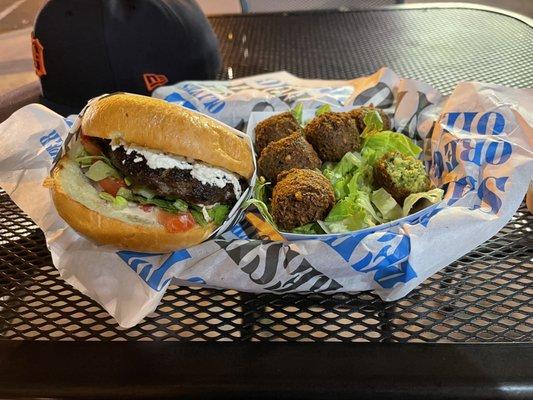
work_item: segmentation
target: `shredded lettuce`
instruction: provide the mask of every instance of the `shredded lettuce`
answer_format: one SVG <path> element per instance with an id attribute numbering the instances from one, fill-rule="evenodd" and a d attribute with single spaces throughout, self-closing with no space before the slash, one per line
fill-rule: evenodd
<path id="1" fill-rule="evenodd" d="M 390 151 L 397 151 L 403 154 L 412 156 L 416 158 L 420 153 L 423 150 L 418 146 L 409 138 L 401 133 L 390 131 L 383 131 L 383 122 L 379 113 L 375 110 L 368 110 L 364 116 L 365 128 L 362 134 L 363 140 L 363 147 L 361 151 L 362 156 L 370 165 L 374 165 L 378 158 Z"/>
<path id="2" fill-rule="evenodd" d="M 329 163 L 325 165 L 322 172 L 325 177 L 330 181 L 334 189 L 336 199 L 341 199 L 345 197 L 349 194 L 348 182 L 350 181 L 351 177 L 350 173 L 357 169 L 357 167 L 361 166 L 363 162 L 360 155 L 356 152 L 350 153 L 351 152 L 345 154 L 341 160 L 337 164 Z"/>
<path id="3" fill-rule="evenodd" d="M 109 202 L 113 202 L 114 201 L 114 197 L 110 194 L 106 192 L 100 192 L 99 195 L 100 198 Z"/>
<path id="4" fill-rule="evenodd" d="M 78 140 L 79 141 L 75 141 L 69 151 L 69 155 L 73 158 L 75 159 L 87 156 L 89 156 L 89 154 L 84 148 L 82 143 Z"/>
<path id="5" fill-rule="evenodd" d="M 360 191 L 364 191 L 370 193 L 372 189 L 373 175 L 373 170 L 371 166 L 366 161 L 351 175 L 347 177 L 347 187 L 349 194 L 354 193 Z"/>
<path id="6" fill-rule="evenodd" d="M 402 217 L 402 209 L 393 197 L 384 189 L 380 187 L 380 189 L 373 191 L 371 197 L 372 204 L 378 209 L 382 216 L 383 222 L 391 221 Z"/>
<path id="7" fill-rule="evenodd" d="M 131 190 L 128 189 L 123 187 L 120 187 L 117 192 L 117 196 L 120 196 L 126 199 L 131 199 L 133 196 Z"/>
<path id="8" fill-rule="evenodd" d="M 179 211 L 185 212 L 188 208 L 188 204 L 184 201 L 180 199 L 176 199 L 172 204 L 174 208 L 175 208 Z"/>
<path id="9" fill-rule="evenodd" d="M 113 168 L 111 162 L 107 157 L 99 155 L 100 156 L 83 155 L 85 156 L 80 156 L 75 158 L 75 161 L 82 166 L 88 166 L 92 165 L 95 161 L 95 160 L 99 160 L 105 162 L 109 167 Z"/>
<path id="10" fill-rule="evenodd" d="M 99 160 L 103 161 L 111 167 L 112 167 L 111 161 L 103 155 L 90 155 L 85 149 L 80 141 L 76 141 L 73 145 L 69 152 L 70 156 L 81 166 L 89 166 L 95 162 L 95 160 Z"/>
<path id="11" fill-rule="evenodd" d="M 120 178 L 120 175 L 115 169 L 105 162 L 101 160 L 98 160 L 92 164 L 89 168 L 85 174 L 86 177 L 94 181 L 100 181 L 104 179 L 109 177 Z"/>
<path id="12" fill-rule="evenodd" d="M 135 192 L 129 189 L 122 187 L 117 192 L 117 196 L 120 196 L 129 201 L 141 204 L 142 205 L 153 205 L 158 207 L 168 212 L 174 213 L 187 211 L 189 207 L 187 203 L 180 199 L 164 199 L 155 197 L 152 193 L 150 198 L 145 197 L 139 194 L 140 193 L 137 189 Z"/>
<path id="13" fill-rule="evenodd" d="M 321 226 L 327 233 L 335 233 L 356 230 L 366 227 L 375 225 L 378 216 L 377 215 L 371 204 L 368 193 L 359 191 L 337 202 L 324 220 Z"/>
<path id="14" fill-rule="evenodd" d="M 114 198 L 113 205 L 114 207 L 120 209 L 126 208 L 128 205 L 128 201 L 123 197 L 119 195 L 118 195 Z"/>
<path id="15" fill-rule="evenodd" d="M 230 209 L 228 205 L 223 204 L 219 204 L 207 210 L 209 217 L 213 220 L 216 225 L 221 225 L 226 219 L 229 213 Z"/>
<path id="16" fill-rule="evenodd" d="M 138 195 L 134 195 L 131 199 L 131 201 L 136 202 L 142 205 L 154 205 L 164 210 L 172 213 L 176 213 L 182 211 L 173 206 L 174 200 L 167 200 L 153 197 L 155 198 L 148 199 Z"/>
<path id="17" fill-rule="evenodd" d="M 331 107 L 330 104 L 323 104 L 323 105 L 317 108 L 315 112 L 315 116 L 319 116 L 327 112 L 329 112 L 331 111 Z"/>
<path id="18" fill-rule="evenodd" d="M 383 122 L 381 117 L 378 111 L 374 110 L 367 110 L 363 118 L 363 122 L 365 123 L 365 128 L 362 133 L 361 136 L 364 138 L 373 133 L 377 132 L 381 132 L 383 129 Z"/>
<path id="19" fill-rule="evenodd" d="M 207 224 L 207 222 L 204 217 L 200 207 L 196 206 L 192 207 L 191 207 L 190 211 L 193 217 L 197 223 L 201 226 L 206 226 Z"/>
<path id="20" fill-rule="evenodd" d="M 291 111 L 294 117 L 298 123 L 299 125 L 303 126 L 303 103 L 298 103 Z"/>
<path id="21" fill-rule="evenodd" d="M 99 192 L 99 197 L 111 204 L 114 208 L 121 209 L 126 208 L 128 205 L 128 200 L 123 197 L 119 195 L 118 194 L 115 198 L 110 194 L 106 192 Z"/>
<path id="22" fill-rule="evenodd" d="M 440 202 L 442 200 L 444 192 L 441 188 L 435 188 L 425 192 L 415 193 L 410 195 L 404 200 L 402 216 L 408 216 L 414 209 L 415 204 L 417 205 L 419 209 L 421 209 L 433 204 Z M 419 200 L 424 200 L 422 204 L 416 204 Z"/>
<path id="23" fill-rule="evenodd" d="M 218 204 L 207 210 L 205 207 L 194 205 L 189 206 L 189 211 L 192 215 L 196 222 L 201 226 L 205 226 L 208 222 L 212 221 L 218 226 L 222 225 L 222 224 L 226 219 L 229 213 L 230 209 L 228 205 L 222 204 Z"/>
<path id="24" fill-rule="evenodd" d="M 315 223 L 311 223 L 295 228 L 291 231 L 292 233 L 303 234 L 321 234 L 325 233 L 324 231 L 317 222 L 313 222 Z"/>
<path id="25" fill-rule="evenodd" d="M 132 190 L 134 193 L 147 199 L 151 199 L 155 197 L 156 195 L 156 193 L 149 189 L 143 186 L 136 186 L 132 188 Z"/>
<path id="26" fill-rule="evenodd" d="M 253 189 L 254 195 L 248 200 L 243 203 L 241 207 L 245 209 L 253 205 L 255 206 L 266 221 L 275 228 L 277 229 L 277 227 L 272 216 L 268 205 L 269 203 L 267 196 L 266 189 L 270 182 L 267 182 L 264 177 L 260 177 L 256 182 Z"/>
<path id="27" fill-rule="evenodd" d="M 377 160 L 384 154 L 390 151 L 397 151 L 403 154 L 417 158 L 422 149 L 406 136 L 398 132 L 386 131 L 381 131 L 383 132 L 373 133 L 365 138 L 363 148 L 361 152 L 363 157 L 366 159 L 369 164 L 374 165 Z"/>
<path id="28" fill-rule="evenodd" d="M 333 214 L 331 212 L 324 221 L 318 221 L 319 224 L 326 233 L 339 233 L 361 229 L 368 226 L 365 221 L 366 219 L 366 213 L 362 208 L 355 206 L 355 205 L 344 200 L 342 200 L 336 204 L 332 210 Z"/>

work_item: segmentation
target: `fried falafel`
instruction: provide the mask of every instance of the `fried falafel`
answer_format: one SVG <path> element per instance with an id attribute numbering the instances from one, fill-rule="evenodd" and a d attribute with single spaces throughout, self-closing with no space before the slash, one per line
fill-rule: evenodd
<path id="1" fill-rule="evenodd" d="M 266 178 L 268 182 L 276 182 L 278 176 L 281 172 L 289 170 L 293 168 L 308 169 L 313 169 L 320 168 L 322 163 L 320 159 L 313 148 L 300 133 L 296 133 L 289 136 L 268 144 L 262 151 L 258 161 L 258 166 L 260 174 Z"/>
<path id="2" fill-rule="evenodd" d="M 329 181 L 319 172 L 306 169 L 292 169 L 280 174 L 278 182 L 273 190 L 271 204 L 272 215 L 276 223 L 280 229 L 288 231 L 303 225 L 320 220 L 324 219 L 334 205 L 335 200 L 333 187 Z"/>
<path id="3" fill-rule="evenodd" d="M 397 151 L 395 152 L 388 152 L 378 159 L 374 168 L 374 185 L 377 187 L 382 187 L 401 205 L 410 194 L 428 191 L 431 187 L 431 183 L 422 162 L 411 156 L 405 155 Z"/>
<path id="4" fill-rule="evenodd" d="M 363 132 L 366 126 L 364 119 L 365 116 L 368 111 L 377 111 L 382 119 L 383 125 L 383 130 L 390 130 L 391 128 L 390 119 L 388 115 L 381 109 L 370 106 L 369 107 L 363 106 L 365 107 L 360 107 L 349 111 L 348 113 L 355 119 L 357 128 L 360 133 L 364 133 Z"/>
<path id="5" fill-rule="evenodd" d="M 326 112 L 312 119 L 306 126 L 304 130 L 306 139 L 313 147 L 322 161 L 330 161 L 334 162 L 338 161 L 347 153 L 353 151 L 360 150 L 361 144 L 360 133 L 357 128 L 355 119 L 349 113 L 343 112 Z"/>
<path id="6" fill-rule="evenodd" d="M 270 143 L 288 136 L 296 132 L 303 132 L 301 127 L 293 115 L 292 112 L 288 111 L 268 118 L 258 123 L 255 129 L 255 141 L 258 154 L 261 154 L 262 150 Z"/>

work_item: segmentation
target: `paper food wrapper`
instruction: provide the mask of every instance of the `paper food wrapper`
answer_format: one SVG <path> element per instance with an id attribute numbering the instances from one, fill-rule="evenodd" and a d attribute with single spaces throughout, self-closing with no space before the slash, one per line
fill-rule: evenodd
<path id="1" fill-rule="evenodd" d="M 66 281 L 99 303 L 125 328 L 135 325 L 156 308 L 170 283 L 182 285 L 227 288 L 249 292 L 354 292 L 372 290 L 386 301 L 396 300 L 406 295 L 427 278 L 496 234 L 511 218 L 524 198 L 533 174 L 533 90 L 508 88 L 484 83 L 461 82 L 447 99 L 428 84 L 409 79 L 401 79 L 391 70 L 384 68 L 370 76 L 347 81 L 320 81 L 299 79 L 285 72 L 274 73 L 224 82 L 186 82 L 157 89 L 155 96 L 190 107 L 244 131 L 251 111 L 284 111 L 301 101 L 306 109 L 314 109 L 323 104 L 345 107 L 373 104 L 386 110 L 392 118 L 395 129 L 423 143 L 425 159 L 433 181 L 446 190 L 445 199 L 439 204 L 424 210 L 414 218 L 364 231 L 324 238 L 318 236 L 292 242 L 264 240 L 269 228 L 256 213 L 246 213 L 246 220 L 232 226 L 218 237 L 188 249 L 166 254 L 137 253 L 94 244 L 75 233 L 56 213 L 49 191 L 41 186 L 70 131 L 73 119 L 65 119 L 40 105 L 30 105 L 21 109 L 0 125 L 0 185 L 20 208 L 30 216 L 43 231 L 55 266 Z"/>

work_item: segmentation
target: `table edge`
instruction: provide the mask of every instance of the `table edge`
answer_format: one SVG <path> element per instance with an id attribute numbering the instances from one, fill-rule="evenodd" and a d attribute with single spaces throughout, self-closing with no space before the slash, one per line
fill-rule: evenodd
<path id="1" fill-rule="evenodd" d="M 515 12 L 497 7 L 487 6 L 473 3 L 455 2 L 446 3 L 438 2 L 432 3 L 399 4 L 379 7 L 365 8 L 356 8 L 344 11 L 333 9 L 304 10 L 300 11 L 271 12 L 267 13 L 251 13 L 229 14 L 217 14 L 209 15 L 208 18 L 213 18 L 258 17 L 265 17 L 279 15 L 298 15 L 326 13 L 364 12 L 386 11 L 397 10 L 404 11 L 402 10 L 436 9 L 466 9 L 490 12 L 504 15 L 518 20 L 533 28 L 533 19 L 525 15 Z"/>
<path id="2" fill-rule="evenodd" d="M 219 398 L 230 394 L 232 398 L 343 398 L 421 398 L 425 399 L 482 398 L 533 398 L 533 382 L 530 374 L 533 357 L 533 344 L 521 343 L 459 344 L 336 343 L 194 342 L 53 342 L 0 340 L 0 398 L 148 398 Z"/>

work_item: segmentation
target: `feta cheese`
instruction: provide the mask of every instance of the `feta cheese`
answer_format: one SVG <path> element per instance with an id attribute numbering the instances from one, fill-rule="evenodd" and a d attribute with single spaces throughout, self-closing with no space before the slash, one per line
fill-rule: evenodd
<path id="1" fill-rule="evenodd" d="M 202 207 L 201 210 L 204 218 L 206 222 L 210 223 L 212 219 L 211 218 L 206 207 Z"/>
<path id="2" fill-rule="evenodd" d="M 134 153 L 145 157 L 148 167 L 152 169 L 157 169 L 161 168 L 166 169 L 176 168 L 184 170 L 190 170 L 191 176 L 205 185 L 214 186 L 221 188 L 225 187 L 228 183 L 232 184 L 235 195 L 237 199 L 241 196 L 241 189 L 239 180 L 237 175 L 226 170 L 210 166 L 204 163 L 183 157 L 133 145 L 128 145 L 122 142 L 111 144 L 112 151 L 122 146 L 128 155 Z M 138 162 L 142 161 L 142 157 L 138 156 L 132 162 Z"/>

